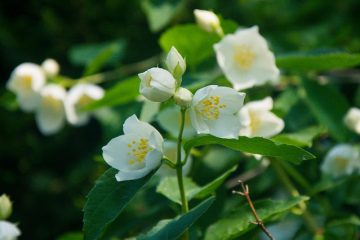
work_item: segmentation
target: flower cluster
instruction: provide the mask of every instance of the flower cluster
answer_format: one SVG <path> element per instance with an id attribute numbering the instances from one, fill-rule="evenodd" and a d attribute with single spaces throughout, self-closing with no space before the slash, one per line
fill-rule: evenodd
<path id="1" fill-rule="evenodd" d="M 20 107 L 24 112 L 34 112 L 37 125 L 40 131 L 45 135 L 50 135 L 56 133 L 65 125 L 66 118 L 70 124 L 78 126 L 86 123 L 89 118 L 89 114 L 83 111 L 84 106 L 95 100 L 102 98 L 104 94 L 103 89 L 96 85 L 84 83 L 79 83 L 73 87 L 67 92 L 65 88 L 59 84 L 55 83 L 55 78 L 59 73 L 59 65 L 54 59 L 47 59 L 40 65 L 32 63 L 23 63 L 14 69 L 7 84 L 7 88 L 15 94 Z"/>
<path id="2" fill-rule="evenodd" d="M 9 198 L 6 194 L 2 194 L 0 197 L 0 239 L 8 240 L 15 240 L 21 233 L 16 224 L 10 222 L 5 220 L 6 219 L 11 215 L 12 211 L 12 203 Z"/>

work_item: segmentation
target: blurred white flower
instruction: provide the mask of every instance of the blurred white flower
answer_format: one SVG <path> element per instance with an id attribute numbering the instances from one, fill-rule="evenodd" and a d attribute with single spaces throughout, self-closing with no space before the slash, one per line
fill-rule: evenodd
<path id="1" fill-rule="evenodd" d="M 219 19 L 215 13 L 211 11 L 195 9 L 194 11 L 195 19 L 198 25 L 204 30 L 208 32 L 215 32 L 220 35 L 224 35 L 223 34 L 222 28 L 221 28 Z"/>
<path id="2" fill-rule="evenodd" d="M 184 107 L 188 108 L 191 104 L 193 96 L 193 95 L 188 89 L 181 87 L 179 87 L 176 91 L 174 96 L 174 100 L 176 104 L 182 107 Z"/>
<path id="3" fill-rule="evenodd" d="M 62 86 L 55 84 L 49 84 L 41 89 L 40 94 L 39 102 L 38 106 L 36 110 L 36 115 L 35 117 L 37 125 L 41 133 L 45 135 L 49 135 L 53 134 L 57 132 L 64 126 L 65 120 L 65 110 L 64 103 L 66 96 L 66 90 Z"/>
<path id="4" fill-rule="evenodd" d="M 7 218 L 11 215 L 12 211 L 12 202 L 11 202 L 9 197 L 5 194 L 2 194 L 0 197 L 0 221 L 1 219 L 5 219 Z"/>
<path id="5" fill-rule="evenodd" d="M 0 220 L 0 239 L 3 240 L 16 240 L 19 235 L 20 237 L 21 232 L 20 231 L 16 225 L 7 221 L 4 221 Z"/>
<path id="6" fill-rule="evenodd" d="M 164 145 L 164 156 L 168 158 L 169 160 L 175 164 L 176 164 L 177 158 L 177 142 L 168 140 L 165 140 Z M 175 169 L 173 169 L 169 166 L 167 164 L 163 164 L 157 173 L 158 175 L 162 177 L 169 176 L 175 176 Z M 188 175 L 191 169 L 192 161 L 192 159 L 190 155 L 185 165 L 183 167 L 183 176 Z M 185 152 L 183 148 L 181 148 L 181 155 L 184 159 L 185 155 Z"/>
<path id="7" fill-rule="evenodd" d="M 228 34 L 218 43 L 213 46 L 215 50 L 218 63 L 227 78 L 233 85 L 235 89 L 239 90 L 253 87 L 254 86 L 265 84 L 267 80 L 277 81 L 279 77 L 279 71 L 275 64 L 275 58 L 273 54 L 269 49 L 266 40 L 259 34 L 257 25 L 250 28 L 237 30 L 234 34 Z"/>
<path id="8" fill-rule="evenodd" d="M 8 89 L 16 94 L 19 105 L 22 110 L 28 112 L 33 111 L 37 107 L 39 95 L 39 92 L 44 85 L 45 85 L 46 79 L 45 75 L 43 71 L 39 65 L 31 63 L 23 63 L 16 67 L 13 71 L 7 84 Z"/>
<path id="9" fill-rule="evenodd" d="M 48 77 L 52 77 L 58 75 L 60 70 L 60 67 L 57 61 L 53 59 L 49 58 L 50 59 L 46 59 L 41 65 L 42 68 L 45 73 Z"/>
<path id="10" fill-rule="evenodd" d="M 360 134 L 360 109 L 358 108 L 353 107 L 349 109 L 349 110 L 346 114 L 344 118 L 344 122 L 347 127 L 352 130 L 358 134 Z"/>
<path id="11" fill-rule="evenodd" d="M 349 175 L 356 171 L 359 171 L 360 167 L 360 147 L 348 144 L 337 144 L 327 153 L 321 166 L 321 169 L 323 173 L 330 175 L 334 177 L 337 177 L 345 175 Z"/>
<path id="12" fill-rule="evenodd" d="M 284 126 L 284 121 L 273 113 L 270 111 L 273 107 L 273 101 L 271 97 L 268 97 L 262 100 L 249 102 L 242 107 L 239 113 L 240 123 L 241 121 L 241 127 L 239 135 L 241 136 L 256 137 L 256 136 L 269 138 L 279 133 L 283 130 Z"/>
<path id="13" fill-rule="evenodd" d="M 139 100 L 143 103 L 140 115 L 140 120 L 146 122 L 152 122 L 159 111 L 161 103 L 159 102 L 153 102 L 148 100 L 142 96 L 140 95 L 141 98 L 143 98 Z"/>
<path id="14" fill-rule="evenodd" d="M 173 75 L 176 79 L 180 79 L 186 70 L 186 64 L 185 60 L 180 54 L 175 47 L 171 47 L 171 48 L 166 58 L 166 60 L 165 62 L 168 69 L 170 73 L 174 74 Z"/>
<path id="15" fill-rule="evenodd" d="M 141 81 L 140 86 L 140 93 L 146 98 L 151 101 L 158 102 L 163 102 L 169 99 L 174 95 L 176 88 L 177 83 L 175 79 L 170 72 L 164 69 L 160 68 L 152 68 L 138 75 Z"/>
<path id="16" fill-rule="evenodd" d="M 84 83 L 80 83 L 70 89 L 65 100 L 65 105 L 66 115 L 68 122 L 74 125 L 79 126 L 86 124 L 90 118 L 90 114 L 82 109 L 87 105 L 96 100 L 101 99 L 104 95 L 104 90 L 100 87 L 96 85 L 92 84 Z"/>
<path id="17" fill-rule="evenodd" d="M 163 156 L 163 138 L 157 130 L 148 123 L 139 121 L 134 114 L 125 121 L 123 126 L 124 134 L 112 139 L 107 145 L 102 148 L 105 161 L 112 167 L 120 171 L 115 176 L 118 181 L 133 180 L 143 177 L 156 168 L 161 164 L 161 160 Z"/>
<path id="18" fill-rule="evenodd" d="M 198 134 L 209 134 L 223 138 L 238 138 L 240 127 L 240 121 L 237 115 L 243 104 L 245 94 L 228 87 L 220 87 L 215 85 L 211 85 L 206 87 L 199 89 L 194 95 L 190 111 L 191 122 L 193 126 L 197 131 Z"/>
<path id="19" fill-rule="evenodd" d="M 159 113 L 157 117 L 157 121 L 161 127 L 165 130 L 170 133 L 170 135 L 174 137 L 178 137 L 181 118 L 180 108 L 176 106 L 171 106 L 173 107 L 168 107 L 163 110 Z M 183 134 L 183 138 L 187 139 L 190 138 L 196 134 L 195 130 L 192 126 L 189 114 L 189 111 L 187 111 L 185 117 L 185 122 Z"/>

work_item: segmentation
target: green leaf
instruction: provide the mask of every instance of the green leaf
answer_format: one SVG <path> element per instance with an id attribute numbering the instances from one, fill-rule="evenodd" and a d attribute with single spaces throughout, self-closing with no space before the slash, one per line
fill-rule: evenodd
<path id="1" fill-rule="evenodd" d="M 91 44 L 84 44 L 76 46 L 70 49 L 69 54 L 69 58 L 72 63 L 76 65 L 85 66 L 89 65 L 91 62 L 96 61 L 93 59 L 99 58 L 98 61 L 103 60 L 102 65 L 117 65 L 120 60 L 123 56 L 126 44 L 125 40 L 119 39 L 114 41 L 110 42 Z M 100 57 L 101 54 L 106 55 L 112 55 L 106 57 L 106 61 L 104 60 L 104 56 Z M 111 52 L 111 54 L 105 54 L 106 51 Z M 96 63 L 91 63 L 94 64 Z"/>
<path id="2" fill-rule="evenodd" d="M 297 164 L 304 160 L 314 159 L 316 157 L 308 152 L 302 149 L 295 146 L 283 144 L 278 144 L 268 139 L 263 138 L 259 137 L 250 138 L 241 136 L 237 139 L 228 139 L 218 138 L 214 136 L 208 135 L 203 135 L 194 138 L 185 143 L 184 148 L 186 152 L 189 152 L 192 147 L 215 144 L 218 144 L 229 148 L 235 150 L 255 154 L 259 154 L 264 156 L 273 157 L 277 159 L 288 161 Z"/>
<path id="3" fill-rule="evenodd" d="M 227 178 L 230 174 L 236 170 L 237 166 L 233 167 L 217 178 L 204 186 L 200 187 L 189 178 L 184 177 L 184 184 L 185 192 L 188 201 L 195 199 L 202 199 L 214 193 L 214 192 Z M 157 188 L 157 192 L 162 194 L 166 197 L 172 201 L 176 203 L 181 204 L 181 198 L 179 192 L 178 184 L 177 179 L 174 175 L 174 177 L 167 177 L 163 178 Z"/>
<path id="4" fill-rule="evenodd" d="M 278 143 L 280 143 L 292 145 L 300 147 L 311 147 L 314 139 L 321 134 L 327 129 L 323 128 L 325 127 L 313 126 L 301 130 L 295 133 L 288 133 L 280 134 L 270 139 Z"/>
<path id="5" fill-rule="evenodd" d="M 188 24 L 186 25 L 178 25 L 168 30 L 162 34 L 160 40 L 160 44 L 162 48 L 165 52 L 168 52 L 172 46 L 175 46 L 182 56 L 185 57 L 188 64 L 195 66 L 213 55 L 214 56 L 213 45 L 221 39 L 215 34 L 204 31 L 197 26 L 193 24 Z"/>
<path id="6" fill-rule="evenodd" d="M 195 222 L 200 216 L 204 214 L 213 203 L 215 199 L 214 197 L 210 197 L 192 209 L 188 212 L 173 219 L 160 221 L 156 226 L 147 233 L 138 237 L 137 240 L 156 240 L 160 239 L 163 240 L 172 239 L 176 239 L 181 236 L 181 234 Z"/>
<path id="7" fill-rule="evenodd" d="M 349 104 L 345 98 L 337 89 L 330 85 L 321 85 L 314 81 L 308 80 L 302 80 L 302 85 L 303 89 L 299 92 L 305 102 L 308 106 L 313 114 L 320 124 L 327 128 L 332 136 L 339 141 L 345 141 L 350 137 L 350 132 L 343 123 L 343 118 L 349 108 Z"/>
<path id="8" fill-rule="evenodd" d="M 279 95 L 274 102 L 274 107 L 272 111 L 276 113 L 279 117 L 283 117 L 287 115 L 290 111 L 298 102 L 300 98 L 295 90 L 291 88 L 288 88 Z"/>
<path id="9" fill-rule="evenodd" d="M 340 52 L 328 52 L 326 53 L 304 53 L 290 54 L 283 56 L 277 57 L 276 63 L 279 68 L 291 71 L 320 71 L 351 68 L 360 64 L 360 54 L 355 54 Z"/>
<path id="10" fill-rule="evenodd" d="M 83 240 L 84 236 L 83 238 L 83 233 L 81 232 L 68 232 L 70 233 L 66 233 L 57 238 L 57 240 Z"/>
<path id="11" fill-rule="evenodd" d="M 205 236 L 205 240 L 210 240 L 221 239 L 225 240 L 230 239 L 235 239 L 250 230 L 257 226 L 251 223 L 251 221 L 254 221 L 254 217 L 247 203 L 245 205 L 234 211 L 213 224 L 207 229 Z M 300 202 L 308 200 L 308 197 L 302 196 L 285 201 L 265 200 L 258 201 L 254 203 L 254 205 L 258 215 L 262 221 L 266 222 L 270 220 L 276 215 L 281 214 L 289 210 L 295 206 Z"/>
<path id="12" fill-rule="evenodd" d="M 137 76 L 133 76 L 131 77 L 121 81 L 114 86 L 107 90 L 104 97 L 102 99 L 95 101 L 91 103 L 85 107 L 85 110 L 92 110 L 97 109 L 103 107 L 119 105 L 122 105 L 130 102 L 136 99 L 139 94 L 139 90 L 140 80 Z"/>
<path id="13" fill-rule="evenodd" d="M 156 32 L 160 30 L 170 23 L 170 22 L 176 15 L 185 5 L 185 1 L 183 0 L 144 0 L 141 2 L 141 6 L 143 10 L 146 15 L 150 28 L 151 32 Z"/>
<path id="14" fill-rule="evenodd" d="M 100 237 L 103 230 L 107 225 L 116 219 L 116 218 L 123 210 L 129 202 L 142 187 L 146 184 L 153 174 L 153 172 L 140 179 L 128 181 L 116 182 L 115 175 L 118 171 L 112 168 L 108 170 L 97 180 L 95 185 L 88 195 L 84 210 L 84 216 L 83 220 L 84 224 L 83 228 L 84 232 L 84 239 L 97 239 Z"/>

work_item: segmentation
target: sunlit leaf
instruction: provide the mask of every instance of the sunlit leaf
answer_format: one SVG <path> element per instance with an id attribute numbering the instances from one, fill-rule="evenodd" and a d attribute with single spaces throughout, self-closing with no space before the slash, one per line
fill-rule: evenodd
<path id="1" fill-rule="evenodd" d="M 208 135 L 203 135 L 194 138 L 185 143 L 184 147 L 185 151 L 189 151 L 192 147 L 215 144 L 223 145 L 224 146 L 238 151 L 255 154 L 259 154 L 264 156 L 273 157 L 278 159 L 292 162 L 297 164 L 304 160 L 314 159 L 316 157 L 308 152 L 302 149 L 295 146 L 283 144 L 278 144 L 268 139 L 263 138 L 259 137 L 250 138 L 241 136 L 237 139 L 228 139 L 218 138 L 214 136 Z"/>
<path id="2" fill-rule="evenodd" d="M 236 239 L 243 234 L 257 226 L 251 223 L 255 219 L 251 211 L 249 206 L 246 204 L 228 215 L 223 217 L 218 221 L 211 225 L 207 230 L 205 236 L 205 240 L 214 240 L 221 239 L 225 240 L 230 239 Z M 308 199 L 308 197 L 302 196 L 283 201 L 267 200 L 263 200 L 255 202 L 254 205 L 258 215 L 262 221 L 266 222 L 276 215 L 281 214 L 289 210 L 295 206 L 299 203 Z"/>
<path id="3" fill-rule="evenodd" d="M 291 133 L 286 133 L 280 134 L 270 139 L 278 143 L 282 143 L 296 146 L 301 147 L 311 147 L 314 139 L 326 130 L 324 127 L 313 126 L 297 131 L 299 132 Z"/>

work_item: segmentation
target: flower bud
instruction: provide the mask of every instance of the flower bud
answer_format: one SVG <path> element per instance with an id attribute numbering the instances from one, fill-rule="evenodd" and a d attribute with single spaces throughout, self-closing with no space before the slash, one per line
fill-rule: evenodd
<path id="1" fill-rule="evenodd" d="M 50 77 L 58 75 L 60 68 L 60 67 L 56 60 L 52 59 L 48 58 L 50 59 L 46 59 L 41 65 L 41 66 L 44 71 L 46 75 Z"/>
<path id="2" fill-rule="evenodd" d="M 11 215 L 12 211 L 12 204 L 9 198 L 6 194 L 2 194 L 0 197 L 0 221 L 1 219 L 5 219 L 7 218 Z"/>
<path id="3" fill-rule="evenodd" d="M 179 87 L 175 93 L 174 98 L 174 99 L 177 105 L 181 106 L 182 107 L 186 107 L 186 108 L 190 106 L 192 101 L 193 95 L 188 89 L 180 87 L 180 89 Z"/>
<path id="4" fill-rule="evenodd" d="M 176 82 L 175 78 L 171 74 L 171 73 L 161 68 L 152 68 L 138 75 L 141 81 L 140 86 L 140 93 L 146 98 L 151 101 L 158 102 L 163 102 L 169 99 L 174 95 L 176 88 Z"/>
<path id="5" fill-rule="evenodd" d="M 353 107 L 349 109 L 349 110 L 346 114 L 344 118 L 344 122 L 347 127 L 352 130 L 358 134 L 360 134 L 360 109 L 358 108 Z"/>
<path id="6" fill-rule="evenodd" d="M 180 79 L 181 77 L 184 73 L 186 69 L 186 64 L 185 60 L 180 54 L 175 47 L 172 47 L 169 52 L 166 59 L 166 64 L 168 69 L 173 75 L 176 79 Z"/>
<path id="7" fill-rule="evenodd" d="M 223 35 L 223 31 L 220 25 L 220 23 L 219 19 L 216 14 L 211 11 L 201 10 L 195 9 L 194 12 L 195 18 L 198 25 L 204 30 L 208 32 L 215 32 L 220 35 Z"/>

